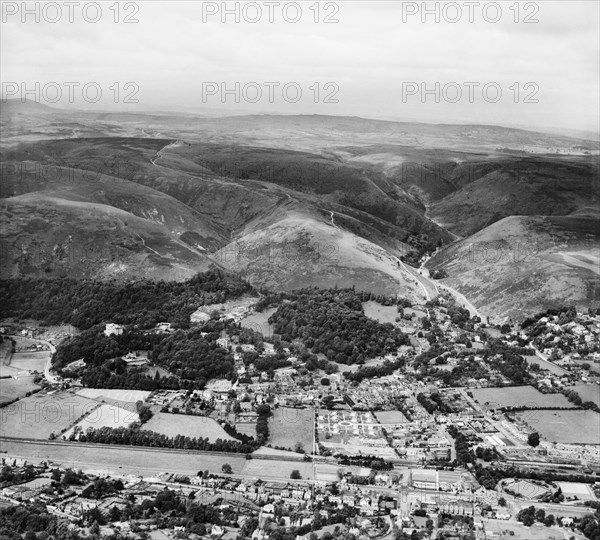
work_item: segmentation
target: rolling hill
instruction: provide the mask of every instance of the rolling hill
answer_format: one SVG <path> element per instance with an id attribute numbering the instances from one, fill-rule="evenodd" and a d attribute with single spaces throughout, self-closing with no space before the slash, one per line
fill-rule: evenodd
<path id="1" fill-rule="evenodd" d="M 0 240 L 9 260 L 2 268 L 2 276 L 68 274 L 106 279 L 146 277 L 179 280 L 213 265 L 242 274 L 254 285 L 285 290 L 307 286 L 350 286 L 422 300 L 420 288 L 398 258 L 417 265 L 421 256 L 443 246 L 426 266 L 448 271 L 448 283 L 467 295 L 482 311 L 498 317 L 519 317 L 556 302 L 597 302 L 593 281 L 597 230 L 599 151 L 596 141 L 494 126 L 456 126 L 383 121 L 351 117 L 261 115 L 225 117 L 161 113 L 111 113 L 68 111 L 10 102 L 1 109 L 2 138 L 0 144 L 3 179 L 0 196 L 4 211 Z M 472 262 L 472 245 L 538 246 L 524 261 Z M 64 256 L 71 246 L 93 246 L 94 250 L 70 249 L 79 256 Z"/>
<path id="2" fill-rule="evenodd" d="M 443 249 L 427 262 L 426 267 L 430 270 L 445 270 L 449 276 L 443 281 L 463 294 L 484 314 L 494 321 L 502 321 L 508 318 L 519 320 L 530 314 L 565 305 L 574 305 L 580 308 L 597 307 L 600 303 L 600 290 L 598 286 L 600 273 L 600 230 L 598 213 L 582 213 L 571 216 L 513 216 L 502 219 L 471 236 Z"/>

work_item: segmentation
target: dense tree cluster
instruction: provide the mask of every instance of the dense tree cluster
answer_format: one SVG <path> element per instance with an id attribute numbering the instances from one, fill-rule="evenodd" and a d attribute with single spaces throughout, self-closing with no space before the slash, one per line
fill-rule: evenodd
<path id="1" fill-rule="evenodd" d="M 538 522 L 548 527 L 557 524 L 557 518 L 552 514 L 547 514 L 543 508 L 537 508 L 533 505 L 521 510 L 517 515 L 517 520 L 521 522 L 526 526 L 531 526 Z M 597 507 L 594 514 L 587 515 L 582 518 L 573 518 L 574 526 L 582 532 L 587 539 L 594 540 L 600 540 L 600 512 Z"/>
<path id="2" fill-rule="evenodd" d="M 533 325 L 538 322 L 541 318 L 559 316 L 558 324 L 563 325 L 575 320 L 577 316 L 577 309 L 573 306 L 565 306 L 557 308 L 552 308 L 527 318 L 522 321 L 521 326 L 524 329 Z"/>
<path id="3" fill-rule="evenodd" d="M 123 482 L 119 479 L 114 479 L 114 480 L 98 477 L 94 482 L 85 488 L 82 492 L 83 497 L 95 499 L 100 499 L 106 496 L 122 491 L 124 488 Z"/>
<path id="4" fill-rule="evenodd" d="M 475 463 L 475 455 L 471 449 L 471 443 L 466 435 L 458 430 L 453 424 L 448 427 L 448 432 L 455 442 L 456 460 L 458 465 L 465 465 Z"/>
<path id="5" fill-rule="evenodd" d="M 530 349 L 518 347 L 513 347 L 504 343 L 498 339 L 492 339 L 488 342 L 489 348 L 484 351 L 484 357 L 492 368 L 498 371 L 516 385 L 521 385 L 530 383 L 532 379 L 529 366 L 527 362 L 521 355 L 530 355 L 535 352 Z"/>
<path id="6" fill-rule="evenodd" d="M 225 440 L 219 439 L 211 443 L 208 438 L 201 438 L 179 435 L 172 437 L 146 430 L 138 429 L 134 427 L 120 427 L 116 428 L 102 427 L 100 428 L 88 428 L 84 433 L 80 435 L 78 441 L 83 442 L 122 445 L 154 447 L 223 452 L 244 453 L 251 453 L 259 447 L 258 443 Z M 72 434 L 69 440 L 75 440 L 76 435 Z"/>
<path id="7" fill-rule="evenodd" d="M 405 362 L 404 358 L 398 358 L 396 361 L 390 361 L 386 360 L 380 366 L 361 366 L 357 371 L 353 372 L 348 371 L 344 373 L 344 377 L 349 380 L 358 383 L 365 379 L 370 379 L 390 375 L 400 368 L 404 366 Z"/>
<path id="8" fill-rule="evenodd" d="M 394 351 L 400 346 L 408 342 L 406 337 L 390 323 L 382 324 L 365 316 L 363 311 L 361 298 L 353 289 L 338 289 L 324 290 L 308 289 L 299 292 L 295 300 L 283 303 L 269 319 L 270 323 L 274 324 L 276 333 L 281 335 L 283 340 L 288 341 L 300 338 L 313 353 L 324 353 L 329 360 L 344 364 L 353 364 Z"/>
<path id="9" fill-rule="evenodd" d="M 252 286 L 239 278 L 214 269 L 196 276 L 185 282 L 143 281 L 123 283 L 65 278 L 49 279 L 31 279 L 23 278 L 0 281 L 0 293 L 5 317 L 40 320 L 47 324 L 69 323 L 80 329 L 86 329 L 106 321 L 149 328 L 164 320 L 184 328 L 189 326 L 190 316 L 199 306 L 218 303 L 253 292 Z"/>
<path id="10" fill-rule="evenodd" d="M 349 465 L 355 466 L 368 467 L 374 470 L 393 470 L 393 463 L 385 461 L 384 459 L 376 456 L 358 456 L 336 455 L 340 464 L 348 466 Z"/>
<path id="11" fill-rule="evenodd" d="M 30 505 L 9 506 L 0 508 L 0 537 L 4 540 L 23 540 L 23 536 L 28 540 L 35 537 L 36 533 L 41 533 L 45 535 L 45 538 L 53 537 L 68 540 L 78 540 L 82 537 L 75 531 L 69 531 L 67 520 L 60 520 L 55 516 L 48 513 L 44 505 L 40 503 Z"/>
<path id="12" fill-rule="evenodd" d="M 268 439 L 269 435 L 269 426 L 268 422 L 271 415 L 272 414 L 269 405 L 263 404 L 256 407 L 256 411 L 258 415 L 256 426 L 256 430 L 258 441 L 260 445 L 265 444 Z"/>
<path id="13" fill-rule="evenodd" d="M 445 403 L 442 396 L 439 392 L 434 392 L 428 396 L 422 393 L 418 393 L 416 397 L 418 402 L 426 409 L 429 414 L 434 414 L 432 413 L 437 412 L 445 414 L 453 412 L 452 407 Z"/>
<path id="14" fill-rule="evenodd" d="M 23 470 L 13 470 L 9 465 L 3 465 L 0 471 L 0 487 L 3 487 L 7 485 L 16 484 L 28 481 L 36 477 L 37 473 L 34 467 L 31 465 L 26 466 Z"/>
<path id="15" fill-rule="evenodd" d="M 105 336 L 102 332 L 102 327 L 96 326 L 65 342 L 58 347 L 53 363 L 59 369 L 76 360 L 83 359 L 86 365 L 82 378 L 84 386 L 100 388 L 129 388 L 152 391 L 159 388 L 168 389 L 201 389 L 210 378 L 231 378 L 235 375 L 233 354 L 216 343 L 221 331 L 225 330 L 231 335 L 239 334 L 241 330 L 238 324 L 231 322 L 211 321 L 201 327 L 196 327 L 186 330 L 180 329 L 170 334 L 147 332 L 137 330 L 127 331 L 120 335 Z M 129 368 L 120 357 L 133 350 L 149 350 L 149 360 L 171 372 L 173 376 L 161 377 L 158 372 L 154 377 L 146 375 L 138 368 Z"/>

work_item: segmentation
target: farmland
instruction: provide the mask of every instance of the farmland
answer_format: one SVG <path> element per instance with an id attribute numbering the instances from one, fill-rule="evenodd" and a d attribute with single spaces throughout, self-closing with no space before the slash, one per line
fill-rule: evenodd
<path id="1" fill-rule="evenodd" d="M 63 435 L 64 439 L 68 439 L 72 432 L 78 427 L 83 433 L 89 428 L 93 428 L 98 429 L 104 427 L 116 428 L 121 427 L 126 427 L 139 420 L 139 416 L 135 410 L 135 405 L 128 409 L 108 404 L 103 404 L 96 408 L 78 422 L 75 426 L 66 431 Z"/>
<path id="2" fill-rule="evenodd" d="M 52 433 L 57 435 L 71 426 L 83 415 L 96 408 L 96 402 L 70 392 L 52 393 L 40 392 L 3 408 L 0 412 L 0 436 L 40 439 L 48 439 Z"/>
<path id="3" fill-rule="evenodd" d="M 167 413 L 156 413 L 149 421 L 144 424 L 143 429 L 151 431 L 171 437 L 182 435 L 194 438 L 208 438 L 209 442 L 214 442 L 218 439 L 232 441 L 236 440 L 226 433 L 223 429 L 216 421 L 211 418 L 202 416 L 178 415 Z"/>
<path id="4" fill-rule="evenodd" d="M 214 473 L 220 473 L 222 465 L 226 463 L 231 465 L 234 473 L 240 473 L 246 461 L 243 456 L 200 455 L 196 453 L 158 449 L 127 447 L 112 447 L 99 444 L 91 445 L 73 444 L 49 445 L 46 440 L 35 444 L 4 440 L 1 447 L 12 456 L 25 458 L 31 461 L 50 459 L 57 466 L 73 468 L 90 468 L 100 472 L 107 472 L 151 476 L 166 472 L 195 475 L 198 471 L 207 469 Z"/>
<path id="5" fill-rule="evenodd" d="M 269 422 L 269 432 L 270 430 L 269 443 L 274 447 L 283 447 L 295 450 L 296 445 L 300 444 L 305 452 L 310 453 L 313 447 L 314 429 L 314 408 L 298 409 L 281 407 L 274 410 L 273 415 Z"/>
<path id="6" fill-rule="evenodd" d="M 19 352 L 13 354 L 10 362 L 10 366 L 19 370 L 26 371 L 24 370 L 43 372 L 45 366 L 51 355 L 51 351 L 34 351 L 30 352 Z"/>
<path id="7" fill-rule="evenodd" d="M 583 401 L 591 401 L 600 407 L 600 385 L 593 384 L 579 383 L 572 387 L 572 389 L 579 394 Z"/>
<path id="8" fill-rule="evenodd" d="M 541 436 L 550 442 L 554 442 L 572 444 L 593 444 L 597 445 L 600 440 L 600 414 L 592 411 L 572 410 L 542 410 L 536 412 L 534 417 L 525 415 L 524 420 L 530 420 L 530 427 L 539 432 Z"/>
<path id="9" fill-rule="evenodd" d="M 516 386 L 514 387 L 506 387 L 475 389 L 471 389 L 474 398 L 480 405 L 486 405 L 490 408 L 499 408 L 508 407 L 541 408 L 545 407 L 570 408 L 574 407 L 563 394 L 543 394 L 531 386 Z"/>
<path id="10" fill-rule="evenodd" d="M 31 392 L 40 388 L 34 381 L 34 375 L 29 376 L 21 376 L 16 379 L 14 378 L 4 378 L 0 379 L 0 404 L 7 403 L 17 399 L 25 397 L 28 392 Z"/>
<path id="11" fill-rule="evenodd" d="M 134 403 L 138 401 L 145 401 L 150 394 L 148 391 L 134 390 L 106 389 L 83 388 L 77 391 L 77 395 L 87 398 L 97 400 L 103 400 L 103 399 L 115 401 Z"/>
<path id="12" fill-rule="evenodd" d="M 565 369 L 551 362 L 543 360 L 535 355 L 525 355 L 524 358 L 529 365 L 537 365 L 542 369 L 547 370 L 556 375 L 560 376 L 569 373 Z"/>
<path id="13" fill-rule="evenodd" d="M 299 461 L 266 461 L 262 459 L 253 459 L 246 462 L 242 474 L 249 476 L 263 479 L 268 478 L 289 478 L 292 471 L 296 469 L 300 472 L 303 479 L 313 479 L 313 468 L 312 463 Z"/>

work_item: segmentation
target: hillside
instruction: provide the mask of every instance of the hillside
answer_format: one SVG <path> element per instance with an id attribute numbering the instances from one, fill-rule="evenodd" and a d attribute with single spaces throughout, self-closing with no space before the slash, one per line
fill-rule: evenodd
<path id="1" fill-rule="evenodd" d="M 589 208 L 596 208 L 600 202 L 600 185 L 597 180 L 600 174 L 600 162 L 598 157 L 537 157 L 504 159 L 498 161 L 494 170 L 474 180 L 440 200 L 432 204 L 429 214 L 436 222 L 441 224 L 454 233 L 464 237 L 476 232 L 484 227 L 501 219 L 513 215 L 535 215 L 564 216 Z"/>
<path id="2" fill-rule="evenodd" d="M 290 290 L 312 286 L 327 288 L 337 287 L 342 288 L 354 286 L 359 290 L 367 290 L 379 294 L 390 295 L 401 294 L 420 304 L 425 298 L 414 277 L 399 265 L 396 258 L 378 246 L 309 215 L 294 212 L 286 215 L 283 219 L 242 236 L 216 253 L 214 259 L 225 268 L 238 272 L 255 287 L 262 287 L 274 290 Z"/>
<path id="3" fill-rule="evenodd" d="M 488 308 L 497 316 L 524 314 L 530 301 L 532 311 L 555 302 L 590 301 L 588 242 L 594 242 L 592 210 L 598 203 L 599 143 L 577 138 L 494 126 L 417 124 L 350 117 L 253 115 L 220 118 L 168 113 L 106 113 L 58 110 L 13 102 L 2 109 L 0 153 L 4 175 L 0 193 L 5 210 L 0 240 L 10 262 L 2 267 L 2 276 L 64 274 L 105 279 L 145 277 L 180 280 L 214 264 L 238 272 L 256 286 L 287 290 L 310 285 L 362 288 L 388 294 L 399 293 L 419 301 L 422 290 L 397 259 L 418 266 L 422 256 L 444 247 L 427 266 L 448 269 L 450 281 L 479 307 Z M 535 243 L 541 250 L 520 265 L 517 278 L 510 264 L 476 265 L 465 258 L 469 245 L 499 241 L 511 244 Z M 72 258 L 61 255 L 69 245 L 94 245 L 93 258 L 74 248 Z M 488 292 L 483 271 L 496 271 Z M 35 264 L 21 254 L 25 251 L 38 253 Z"/>
<path id="4" fill-rule="evenodd" d="M 529 314 L 564 305 L 574 305 L 581 308 L 600 306 L 600 291 L 598 284 L 600 269 L 600 229 L 598 225 L 598 213 L 582 213 L 574 216 L 514 216 L 505 218 L 485 228 L 467 239 L 461 240 L 442 250 L 427 262 L 426 267 L 430 270 L 445 270 L 449 276 L 442 281 L 462 292 L 483 314 L 498 322 L 506 318 L 521 319 Z"/>

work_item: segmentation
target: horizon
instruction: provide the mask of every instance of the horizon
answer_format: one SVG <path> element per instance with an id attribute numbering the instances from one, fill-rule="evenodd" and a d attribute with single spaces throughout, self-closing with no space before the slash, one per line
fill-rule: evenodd
<path id="1" fill-rule="evenodd" d="M 34 103 L 61 112 L 70 113 L 109 114 L 172 115 L 176 116 L 191 115 L 206 119 L 227 118 L 238 118 L 254 116 L 301 117 L 318 116 L 328 118 L 350 118 L 404 124 L 418 124 L 436 126 L 467 126 L 490 127 L 524 131 L 565 137 L 600 143 L 600 131 L 596 132 L 552 126 L 534 126 L 530 127 L 516 124 L 509 125 L 503 124 L 468 122 L 437 122 L 415 119 L 403 119 L 388 117 L 383 117 L 356 115 L 346 115 L 319 113 L 304 113 L 256 111 L 239 111 L 234 114 L 230 111 L 224 111 L 219 109 L 209 108 L 202 110 L 183 110 L 160 108 L 146 108 L 139 110 L 117 109 L 87 109 L 59 107 L 42 103 L 32 100 L 23 100 L 19 98 L 10 98 L 0 97 L 0 105 L 10 102 L 27 103 Z"/>
<path id="2" fill-rule="evenodd" d="M 65 9 L 60 13 L 29 2 L 40 11 L 29 15 L 14 2 L 4 2 L 0 60 L 2 64 L 2 96 L 37 95 L 45 105 L 68 103 L 82 109 L 142 111 L 181 108 L 201 111 L 203 107 L 228 110 L 230 114 L 319 114 L 394 119 L 410 122 L 515 126 L 527 130 L 549 129 L 574 130 L 600 134 L 600 77 L 599 3 L 582 1 L 565 4 L 553 0 L 543 3 L 521 2 L 492 9 L 493 1 L 472 9 L 460 2 L 325 2 L 300 5 L 300 12 L 275 6 L 268 17 L 265 2 L 170 2 L 168 8 L 149 1 L 115 4 L 92 20 L 93 10 L 74 9 L 70 22 Z M 84 96 L 81 87 L 91 85 Z"/>

